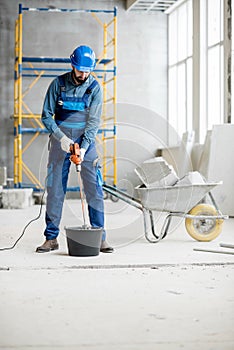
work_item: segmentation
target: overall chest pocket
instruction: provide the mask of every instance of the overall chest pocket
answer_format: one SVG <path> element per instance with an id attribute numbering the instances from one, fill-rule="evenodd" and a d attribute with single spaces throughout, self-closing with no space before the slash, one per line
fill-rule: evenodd
<path id="1" fill-rule="evenodd" d="M 66 99 L 64 102 L 63 100 L 62 109 L 68 110 L 79 111 L 84 111 L 85 109 L 85 103 L 82 101 L 74 101 Z"/>

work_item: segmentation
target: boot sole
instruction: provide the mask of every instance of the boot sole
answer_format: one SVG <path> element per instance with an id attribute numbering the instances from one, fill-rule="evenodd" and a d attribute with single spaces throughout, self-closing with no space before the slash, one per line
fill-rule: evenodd
<path id="1" fill-rule="evenodd" d="M 54 247 L 56 248 L 52 248 L 48 250 L 45 250 L 38 248 L 36 250 L 37 253 L 44 253 L 52 251 L 57 250 L 60 248 L 58 247 Z"/>

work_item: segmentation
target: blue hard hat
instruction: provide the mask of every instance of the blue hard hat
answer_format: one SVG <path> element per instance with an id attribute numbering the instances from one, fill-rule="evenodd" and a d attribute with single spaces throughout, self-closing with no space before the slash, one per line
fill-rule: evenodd
<path id="1" fill-rule="evenodd" d="M 94 70 L 96 64 L 95 55 L 94 51 L 89 47 L 87 46 L 82 45 L 82 46 L 77 47 L 73 52 L 70 57 L 71 63 L 76 69 L 82 72 L 90 72 Z"/>

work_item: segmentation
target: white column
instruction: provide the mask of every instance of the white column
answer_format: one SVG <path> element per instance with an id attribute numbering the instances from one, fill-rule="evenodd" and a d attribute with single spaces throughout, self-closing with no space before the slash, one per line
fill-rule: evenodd
<path id="1" fill-rule="evenodd" d="M 194 0 L 193 3 L 193 129 L 195 132 L 195 141 L 198 142 L 200 141 L 200 0 Z"/>

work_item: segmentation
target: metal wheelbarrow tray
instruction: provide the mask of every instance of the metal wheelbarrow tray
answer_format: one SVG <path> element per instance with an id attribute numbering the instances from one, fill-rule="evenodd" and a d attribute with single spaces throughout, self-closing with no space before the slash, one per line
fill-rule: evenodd
<path id="1" fill-rule="evenodd" d="M 169 212 L 187 212 L 191 209 L 209 192 L 216 186 L 220 183 L 206 183 L 204 184 L 198 184 L 177 186 L 155 187 L 146 187 L 140 186 L 136 188 L 138 194 L 142 204 L 146 209 L 153 210 Z"/>
<path id="2" fill-rule="evenodd" d="M 185 224 L 188 234 L 193 238 L 199 241 L 211 241 L 219 235 L 222 229 L 223 220 L 229 217 L 222 214 L 218 208 L 213 196 L 210 191 L 218 185 L 222 184 L 221 181 L 216 183 L 207 183 L 160 187 L 146 187 L 143 185 L 135 187 L 139 198 L 135 198 L 122 191 L 115 187 L 104 184 L 103 189 L 110 194 L 112 198 L 114 197 L 124 201 L 142 211 L 144 220 L 144 226 L 145 236 L 148 241 L 155 244 L 166 236 L 173 216 L 177 216 L 185 218 Z M 168 212 L 166 216 L 159 234 L 156 233 L 153 215 L 153 211 Z M 208 193 L 212 205 L 203 203 L 197 204 L 205 198 Z"/>

